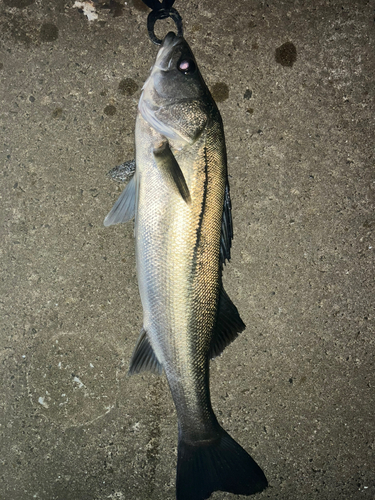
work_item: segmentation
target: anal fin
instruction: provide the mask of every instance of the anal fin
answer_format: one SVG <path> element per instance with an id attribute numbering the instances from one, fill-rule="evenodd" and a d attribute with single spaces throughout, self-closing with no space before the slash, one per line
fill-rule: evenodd
<path id="1" fill-rule="evenodd" d="M 150 371 L 158 375 L 162 373 L 163 368 L 161 364 L 157 358 L 147 336 L 147 332 L 142 328 L 141 332 L 136 344 L 130 363 L 129 372 L 128 370 L 129 375 L 137 374 L 143 371 Z"/>

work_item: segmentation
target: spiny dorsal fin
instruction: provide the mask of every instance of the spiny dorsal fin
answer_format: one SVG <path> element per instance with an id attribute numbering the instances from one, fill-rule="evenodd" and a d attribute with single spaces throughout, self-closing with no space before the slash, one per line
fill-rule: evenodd
<path id="1" fill-rule="evenodd" d="M 165 141 L 160 147 L 154 150 L 154 156 L 158 168 L 163 177 L 172 189 L 178 192 L 186 203 L 190 204 L 191 200 L 190 193 L 184 177 L 183 173 L 172 152 L 167 141 Z"/>
<path id="2" fill-rule="evenodd" d="M 221 235 L 220 256 L 220 260 L 221 264 L 225 264 L 225 262 L 230 260 L 230 256 L 231 244 L 233 236 L 233 227 L 231 209 L 231 201 L 230 196 L 229 185 L 228 180 L 225 189 L 224 201 L 222 218 Z"/>
<path id="3" fill-rule="evenodd" d="M 156 374 L 161 374 L 163 369 L 163 368 L 156 356 L 149 341 L 147 336 L 147 332 L 142 328 L 141 332 L 134 350 L 130 364 L 129 371 L 129 375 L 137 374 L 143 371 L 150 371 Z"/>
<path id="4" fill-rule="evenodd" d="M 222 353 L 225 348 L 233 341 L 237 338 L 238 334 L 243 331 L 246 327 L 239 315 L 238 310 L 222 287 L 220 295 L 218 309 L 218 314 L 209 352 L 209 357 L 212 358 L 217 356 Z"/>

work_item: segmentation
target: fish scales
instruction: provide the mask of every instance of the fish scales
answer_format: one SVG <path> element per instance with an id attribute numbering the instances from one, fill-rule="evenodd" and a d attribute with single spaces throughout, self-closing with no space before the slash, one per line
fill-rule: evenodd
<path id="1" fill-rule="evenodd" d="M 217 143 L 220 139 L 217 123 L 213 122 L 187 153 L 175 151 L 175 157 L 185 177 L 191 196 L 191 205 L 186 204 L 178 193 L 171 193 L 168 184 L 164 182 L 153 162 L 153 146 L 164 139 L 154 135 L 154 145 L 137 144 L 136 164 L 142 164 L 140 176 L 147 178 L 147 183 L 139 183 L 139 200 L 135 232 L 136 240 L 150 243 L 137 245 L 137 270 L 140 286 L 140 292 L 145 313 L 144 326 L 157 357 L 165 369 L 174 399 L 178 401 L 179 422 L 197 432 L 197 422 L 202 411 L 210 413 L 209 396 L 201 387 L 206 387 L 206 362 L 216 315 L 220 281 L 220 267 L 219 262 L 221 225 L 226 175 L 226 167 L 223 155 L 217 153 Z M 149 126 L 140 115 L 137 120 L 137 136 L 144 137 L 144 130 L 138 130 Z M 193 149 L 194 153 L 193 170 L 191 162 Z M 193 423 L 186 422 L 192 419 Z"/>
<path id="2" fill-rule="evenodd" d="M 177 412 L 179 432 L 176 490 L 177 500 L 204 500 L 217 490 L 249 495 L 264 489 L 268 485 L 264 473 L 246 451 L 228 435 L 218 422 L 211 406 L 209 383 L 209 359 L 221 352 L 245 327 L 235 307 L 223 289 L 222 269 L 225 259 L 229 259 L 232 234 L 231 212 L 224 133 L 220 114 L 204 82 L 190 48 L 184 38 L 169 33 L 162 44 L 149 78 L 144 85 L 136 121 L 136 161 L 135 174 L 105 220 L 105 226 L 127 221 L 135 215 L 135 233 L 137 275 L 143 310 L 143 327 L 131 361 L 130 374 L 147 369 L 159 373 L 164 369 Z"/>

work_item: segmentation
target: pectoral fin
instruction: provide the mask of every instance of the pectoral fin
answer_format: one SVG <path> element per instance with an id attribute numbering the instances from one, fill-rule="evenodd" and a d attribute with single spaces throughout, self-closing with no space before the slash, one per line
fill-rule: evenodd
<path id="1" fill-rule="evenodd" d="M 170 148 L 168 142 L 164 142 L 160 147 L 154 150 L 154 156 L 158 168 L 163 177 L 173 190 L 178 192 L 187 204 L 191 204 L 191 199 L 188 187 L 185 180 L 183 173 Z"/>
<path id="2" fill-rule="evenodd" d="M 232 342 L 237 338 L 238 334 L 243 331 L 246 327 L 239 315 L 238 310 L 229 297 L 223 288 L 222 288 L 219 299 L 218 314 L 210 348 L 209 356 L 212 358 L 217 356 Z"/>
<path id="3" fill-rule="evenodd" d="M 141 333 L 139 337 L 131 359 L 129 371 L 128 373 L 131 375 L 139 373 L 143 371 L 150 371 L 156 374 L 161 374 L 163 369 L 161 364 L 157 358 L 149 341 L 147 336 L 147 332 L 142 328 Z"/>
<path id="4" fill-rule="evenodd" d="M 112 209 L 108 214 L 104 220 L 104 226 L 109 226 L 115 224 L 126 222 L 134 218 L 135 212 L 136 186 L 136 177 L 138 176 L 133 176 L 123 191 L 114 205 Z"/>

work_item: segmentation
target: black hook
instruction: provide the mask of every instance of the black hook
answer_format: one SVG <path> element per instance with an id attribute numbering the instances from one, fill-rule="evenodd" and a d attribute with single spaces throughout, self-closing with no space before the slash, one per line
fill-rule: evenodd
<path id="1" fill-rule="evenodd" d="M 162 9 L 170 10 L 171 9 L 173 5 L 175 0 L 162 0 L 162 3 L 157 0 L 143 0 L 144 3 L 151 9 L 155 11 Z"/>
<path id="2" fill-rule="evenodd" d="M 171 8 L 167 9 L 161 8 L 156 11 L 153 10 L 149 15 L 147 21 L 147 27 L 150 39 L 153 43 L 157 45 L 161 45 L 162 41 L 155 35 L 154 28 L 156 21 L 160 19 L 165 19 L 169 17 L 174 21 L 177 29 L 177 36 L 183 37 L 183 30 L 182 19 L 180 15 L 175 8 Z"/>
<path id="3" fill-rule="evenodd" d="M 147 23 L 147 27 L 149 35 L 151 41 L 157 45 L 161 45 L 162 40 L 158 38 L 155 34 L 154 29 L 156 21 L 160 19 L 165 19 L 169 17 L 173 20 L 176 26 L 177 30 L 177 36 L 183 36 L 183 32 L 182 19 L 180 15 L 176 9 L 172 8 L 175 0 L 163 0 L 160 2 L 157 0 L 142 0 L 152 10 L 148 16 Z"/>

